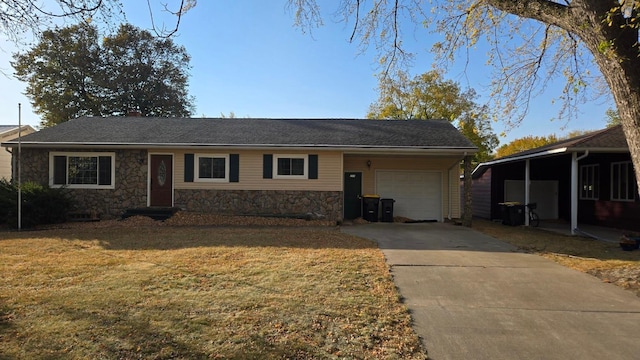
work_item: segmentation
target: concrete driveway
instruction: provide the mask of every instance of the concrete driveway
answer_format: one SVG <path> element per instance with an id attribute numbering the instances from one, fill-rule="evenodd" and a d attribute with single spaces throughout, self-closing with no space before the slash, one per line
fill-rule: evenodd
<path id="1" fill-rule="evenodd" d="M 536 255 L 520 253 L 510 245 L 470 229 L 443 223 L 413 224 L 399 224 L 378 223 L 374 224 L 341 227 L 343 232 L 374 240 L 378 243 L 391 269 L 394 281 L 412 314 L 415 330 L 422 339 L 431 360 L 455 359 L 640 359 L 640 299 L 630 292 L 603 282 L 592 276 L 569 269 Z"/>

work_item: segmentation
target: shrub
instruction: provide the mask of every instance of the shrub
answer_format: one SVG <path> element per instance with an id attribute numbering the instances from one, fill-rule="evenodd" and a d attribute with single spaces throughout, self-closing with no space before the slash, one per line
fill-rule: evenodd
<path id="1" fill-rule="evenodd" d="M 39 225 L 58 223 L 66 221 L 67 213 L 73 209 L 74 204 L 64 188 L 52 188 L 31 182 L 22 184 L 21 201 L 22 199 L 22 216 L 21 218 L 23 227 L 31 227 Z M 0 182 L 0 205 L 2 209 L 0 213 L 0 220 L 11 226 L 17 226 L 17 187 L 4 180 Z"/>
<path id="2" fill-rule="evenodd" d="M 8 220 L 9 215 L 12 211 L 16 209 L 17 199 L 17 191 L 15 187 L 8 181 L 4 177 L 0 181 L 0 224 L 6 224 Z"/>

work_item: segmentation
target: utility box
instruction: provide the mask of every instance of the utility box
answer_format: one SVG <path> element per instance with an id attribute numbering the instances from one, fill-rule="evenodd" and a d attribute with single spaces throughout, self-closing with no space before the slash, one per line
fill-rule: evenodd
<path id="1" fill-rule="evenodd" d="M 393 211 L 395 200 L 393 199 L 386 198 L 380 200 L 381 204 L 382 212 L 382 217 L 381 215 L 382 222 L 393 222 L 394 214 L 393 216 Z"/>
<path id="2" fill-rule="evenodd" d="M 364 220 L 371 222 L 378 222 L 379 205 L 380 199 L 379 195 L 362 195 L 362 215 Z"/>

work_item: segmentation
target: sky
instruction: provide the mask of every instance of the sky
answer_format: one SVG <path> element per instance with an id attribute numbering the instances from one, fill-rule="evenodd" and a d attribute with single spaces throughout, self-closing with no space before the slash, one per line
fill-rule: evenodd
<path id="1" fill-rule="evenodd" d="M 377 75 L 379 71 L 375 49 L 361 50 L 357 43 L 349 43 L 351 29 L 348 24 L 337 22 L 334 15 L 337 8 L 335 2 L 318 0 L 323 14 L 324 26 L 314 29 L 311 34 L 302 31 L 294 26 L 294 14 L 286 8 L 286 0 L 276 1 L 237 0 L 233 1 L 201 1 L 183 17 L 174 42 L 185 47 L 191 58 L 189 93 L 195 97 L 195 117 L 218 117 L 232 113 L 237 117 L 268 118 L 365 118 L 370 104 L 377 99 Z M 532 99 L 530 112 L 518 128 L 507 128 L 501 120 L 492 124 L 495 134 L 506 133 L 500 139 L 501 145 L 528 135 L 544 136 L 552 134 L 562 135 L 574 130 L 596 130 L 606 126 L 605 110 L 614 107 L 609 99 L 596 101 L 580 106 L 578 118 L 565 125 L 564 121 L 550 120 L 558 116 L 559 105 L 552 103 L 553 95 L 552 89 Z M 22 123 L 38 128 L 40 117 L 34 113 L 29 100 L 24 94 L 25 84 L 12 77 L 13 70 L 10 63 L 13 52 L 28 50 L 26 46 L 18 46 L 0 37 L 0 75 L 0 124 L 18 124 L 18 102 L 22 105 L 21 115 Z M 444 78 L 459 82 L 463 88 L 472 87 L 480 96 L 480 103 L 488 98 L 491 69 L 485 65 L 485 49 L 473 50 L 465 72 L 461 64 L 454 64 Z M 433 58 L 429 50 L 438 37 L 423 29 L 414 29 L 404 40 L 406 46 L 416 54 L 410 72 L 415 75 L 431 70 Z M 129 1 L 123 6 L 127 22 L 144 29 L 151 29 L 151 19 L 146 1 Z M 160 1 L 151 0 L 158 7 L 152 12 L 157 25 L 165 21 L 167 27 L 175 26 L 173 19 L 161 16 Z"/>

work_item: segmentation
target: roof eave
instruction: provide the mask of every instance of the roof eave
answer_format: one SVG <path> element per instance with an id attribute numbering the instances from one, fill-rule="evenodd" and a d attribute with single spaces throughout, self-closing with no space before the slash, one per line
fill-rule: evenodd
<path id="1" fill-rule="evenodd" d="M 394 152 L 436 152 L 467 153 L 472 154 L 477 152 L 477 148 L 456 147 L 436 146 L 432 147 L 418 146 L 387 146 L 365 145 L 340 145 L 318 144 L 297 144 L 293 145 L 283 144 L 203 144 L 181 143 L 170 144 L 160 143 L 130 144 L 111 143 L 107 142 L 100 143 L 70 142 L 28 142 L 23 141 L 20 146 L 28 148 L 58 148 L 81 149 L 91 148 L 112 149 L 143 149 L 152 148 L 175 149 L 201 149 L 205 148 L 214 149 L 228 148 L 243 149 L 262 150 L 281 149 L 285 148 L 289 150 L 307 150 L 311 148 L 316 149 L 339 150 L 351 153 Z M 18 147 L 18 141 L 9 141 L 1 144 L 4 147 Z"/>
<path id="2" fill-rule="evenodd" d="M 483 169 L 496 165 L 519 161 L 536 158 L 546 157 L 564 153 L 583 152 L 588 151 L 592 153 L 626 153 L 630 150 L 626 147 L 618 147 L 614 148 L 608 147 L 563 147 L 519 156 L 499 159 L 483 163 L 478 164 L 472 173 L 472 177 L 480 176 L 485 171 Z M 477 171 L 479 174 L 475 175 Z"/>
<path id="3" fill-rule="evenodd" d="M 561 148 L 549 149 L 549 150 L 518 156 L 503 158 L 490 161 L 478 164 L 472 172 L 472 177 L 474 177 L 477 171 L 483 173 L 485 168 L 487 168 L 496 165 L 525 160 L 535 158 L 551 156 L 567 152 L 568 148 L 566 146 Z"/>

